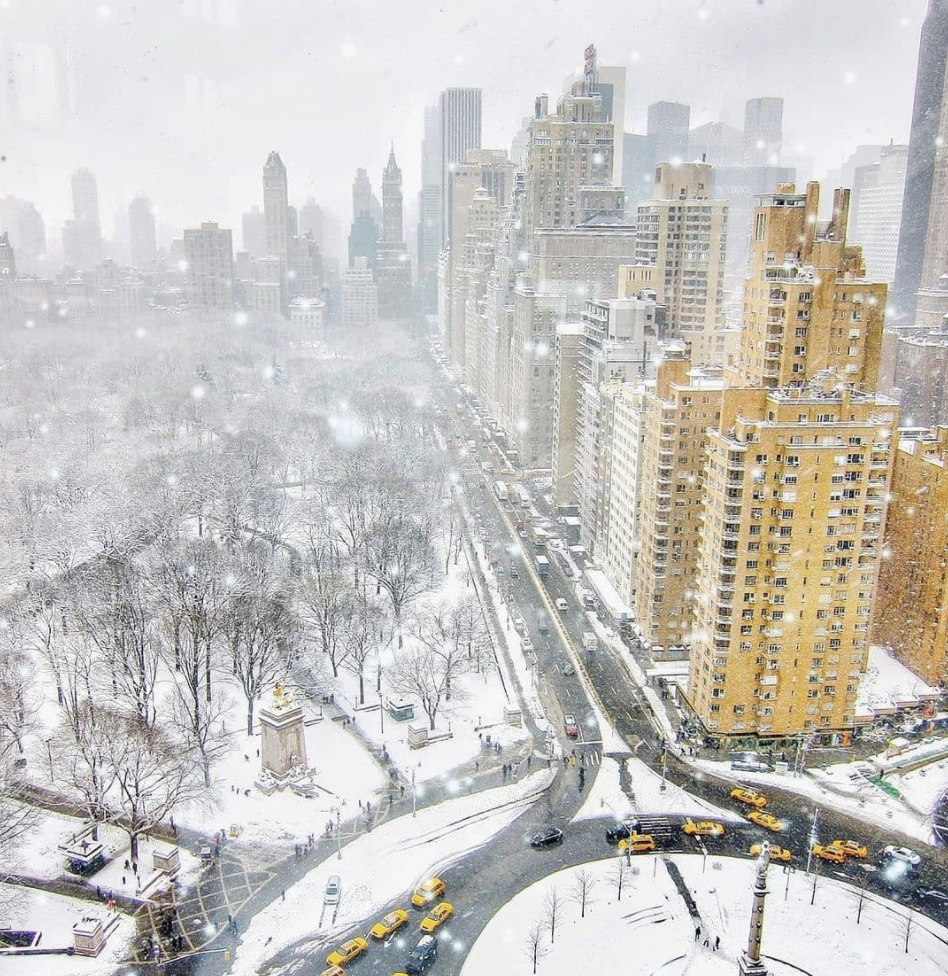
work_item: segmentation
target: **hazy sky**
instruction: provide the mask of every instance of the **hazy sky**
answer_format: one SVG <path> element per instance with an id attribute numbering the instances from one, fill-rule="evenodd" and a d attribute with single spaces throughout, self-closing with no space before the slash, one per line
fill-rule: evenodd
<path id="1" fill-rule="evenodd" d="M 692 126 L 724 115 L 739 123 L 744 98 L 777 94 L 786 98 L 784 146 L 815 158 L 817 176 L 836 165 L 859 143 L 908 140 L 919 32 L 927 0 L 441 0 L 37 0 L 0 0 L 0 54 L 5 84 L 0 109 L 0 194 L 12 193 L 33 199 L 46 216 L 49 238 L 58 239 L 61 221 L 70 214 L 69 171 L 84 164 L 98 175 L 104 231 L 111 234 L 113 212 L 140 191 L 150 196 L 171 228 L 212 219 L 239 231 L 239 213 L 262 199 L 260 170 L 270 148 L 279 150 L 289 170 L 291 203 L 313 195 L 349 220 L 350 183 L 356 166 L 366 166 L 377 190 L 391 139 L 404 172 L 406 204 L 418 190 L 423 108 L 450 84 L 484 88 L 484 145 L 506 147 L 539 91 L 559 94 L 565 76 L 580 67 L 585 43 L 596 43 L 602 63 L 628 65 L 627 129 L 643 129 L 646 105 L 663 97 L 692 104 Z M 11 117 L 11 64 L 20 119 Z M 60 102 L 69 104 L 72 117 L 62 117 Z"/>

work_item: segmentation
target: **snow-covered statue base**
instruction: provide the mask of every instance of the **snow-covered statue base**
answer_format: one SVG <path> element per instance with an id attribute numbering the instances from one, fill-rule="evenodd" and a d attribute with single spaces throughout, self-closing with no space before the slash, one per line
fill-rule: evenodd
<path id="1" fill-rule="evenodd" d="M 260 719 L 262 732 L 261 755 L 262 772 L 257 784 L 262 789 L 259 780 L 267 773 L 280 784 L 286 781 L 291 770 L 295 765 L 306 766 L 306 751 L 305 734 L 302 708 L 290 691 L 278 683 L 271 698 L 260 710 Z"/>

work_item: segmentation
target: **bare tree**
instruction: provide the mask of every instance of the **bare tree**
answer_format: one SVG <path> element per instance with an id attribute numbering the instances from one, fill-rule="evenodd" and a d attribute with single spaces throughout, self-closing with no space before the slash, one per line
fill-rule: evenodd
<path id="1" fill-rule="evenodd" d="M 380 639 L 383 628 L 384 616 L 380 607 L 360 595 L 356 595 L 351 612 L 343 623 L 342 641 L 346 651 L 341 665 L 359 679 L 359 705 L 365 704 L 365 671 L 368 660 L 372 654 L 380 652 Z"/>
<path id="2" fill-rule="evenodd" d="M 351 618 L 356 606 L 356 593 L 342 572 L 331 568 L 309 567 L 301 580 L 299 595 L 303 619 L 308 633 L 312 635 L 315 650 L 330 662 L 333 678 L 338 677 L 339 668 L 345 659 L 349 649 L 343 637 L 347 623 Z"/>
<path id="3" fill-rule="evenodd" d="M 466 670 L 466 662 L 458 656 L 435 654 L 427 647 L 405 649 L 399 653 L 394 663 L 387 671 L 388 683 L 396 693 L 418 699 L 429 720 L 430 728 L 434 730 L 437 717 L 450 697 L 456 705 L 464 699 L 456 687 L 452 689 L 452 679 Z"/>
<path id="4" fill-rule="evenodd" d="M 392 509 L 377 523 L 366 537 L 365 568 L 367 575 L 376 581 L 378 588 L 385 591 L 391 601 L 392 611 L 397 624 L 402 625 L 406 608 L 430 588 L 433 580 L 434 560 L 430 522 L 423 516 L 419 517 L 400 509 Z"/>
<path id="5" fill-rule="evenodd" d="M 821 862 L 815 858 L 812 867 L 812 879 L 811 902 L 811 907 L 814 903 L 819 879 L 821 875 Z"/>
<path id="6" fill-rule="evenodd" d="M 224 627 L 228 638 L 232 671 L 243 691 L 247 704 L 247 736 L 253 735 L 254 704 L 263 690 L 286 676 L 295 653 L 299 635 L 298 621 L 292 607 L 286 580 L 280 576 L 271 551 L 257 544 L 244 555 L 240 574 L 229 587 L 230 594 L 229 609 Z"/>
<path id="7" fill-rule="evenodd" d="M 524 941 L 524 952 L 532 964 L 532 973 L 536 973 L 539 960 L 545 956 L 548 951 L 544 945 L 545 931 L 545 922 L 541 919 L 536 919 L 529 928 Z"/>
<path id="8" fill-rule="evenodd" d="M 904 952 L 908 955 L 911 935 L 915 924 L 915 912 L 908 906 L 904 920 Z"/>
<path id="9" fill-rule="evenodd" d="M 870 881 L 870 876 L 868 872 L 863 872 L 858 881 L 857 886 L 857 925 L 860 924 L 861 916 L 866 898 L 867 889 Z"/>
<path id="10" fill-rule="evenodd" d="M 597 884 L 597 880 L 590 870 L 584 868 L 577 870 L 574 874 L 574 881 L 570 891 L 570 898 L 581 907 L 581 918 L 585 917 L 586 909 L 593 901 L 592 896 Z"/>
<path id="11" fill-rule="evenodd" d="M 630 865 L 626 857 L 621 855 L 615 859 L 610 874 L 610 878 L 615 886 L 617 894 L 617 900 L 621 902 L 623 888 L 630 874 Z"/>
<path id="12" fill-rule="evenodd" d="M 544 921 L 549 928 L 550 944 L 554 944 L 557 923 L 563 913 L 565 906 L 564 900 L 559 894 L 557 887 L 554 885 L 545 892 L 543 901 L 544 909 Z"/>

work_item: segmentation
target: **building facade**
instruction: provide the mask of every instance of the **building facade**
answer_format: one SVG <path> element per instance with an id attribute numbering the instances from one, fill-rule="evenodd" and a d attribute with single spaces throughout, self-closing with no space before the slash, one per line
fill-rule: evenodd
<path id="1" fill-rule="evenodd" d="M 130 253 L 132 266 L 142 270 L 149 270 L 154 268 L 157 261 L 157 241 L 153 207 L 151 201 L 144 197 L 137 197 L 130 202 L 128 210 Z"/>
<path id="2" fill-rule="evenodd" d="M 383 209 L 382 236 L 377 245 L 375 275 L 378 288 L 379 315 L 385 320 L 404 320 L 409 317 L 412 307 L 412 283 L 411 262 L 403 235 L 403 216 L 402 175 L 397 163 L 393 145 L 382 178 Z"/>
<path id="3" fill-rule="evenodd" d="M 224 310 L 232 309 L 234 302 L 234 274 L 232 236 L 230 230 L 220 228 L 216 223 L 206 222 L 196 229 L 185 229 L 183 233 L 188 300 L 192 306 Z"/>
<path id="4" fill-rule="evenodd" d="M 867 275 L 890 284 L 894 281 L 895 274 L 908 155 L 908 146 L 889 145 L 881 150 L 879 161 L 872 165 L 856 167 L 852 196 L 853 204 L 850 237 L 862 246 Z"/>
<path id="5" fill-rule="evenodd" d="M 378 300 L 377 287 L 371 270 L 365 258 L 360 257 L 355 259 L 353 267 L 344 271 L 342 275 L 342 296 L 341 323 L 344 329 L 362 329 L 376 325 L 378 318 Z"/>

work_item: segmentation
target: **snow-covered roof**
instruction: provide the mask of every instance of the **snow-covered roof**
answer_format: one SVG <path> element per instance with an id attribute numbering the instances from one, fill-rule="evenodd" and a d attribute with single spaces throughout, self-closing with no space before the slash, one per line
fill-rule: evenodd
<path id="1" fill-rule="evenodd" d="M 925 682 L 894 657 L 890 649 L 882 646 L 870 646 L 867 671 L 860 686 L 856 709 L 857 719 L 892 714 L 902 709 L 915 707 L 925 702 L 938 700 L 940 691 Z"/>

